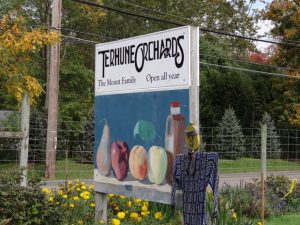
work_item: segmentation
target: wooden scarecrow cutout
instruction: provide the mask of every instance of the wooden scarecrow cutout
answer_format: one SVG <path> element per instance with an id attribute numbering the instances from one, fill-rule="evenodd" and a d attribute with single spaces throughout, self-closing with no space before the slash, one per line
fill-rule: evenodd
<path id="1" fill-rule="evenodd" d="M 182 189 L 184 225 L 206 225 L 207 223 L 205 213 L 205 195 L 208 184 L 210 185 L 214 195 L 214 216 L 216 216 L 218 205 L 218 185 L 219 181 L 218 172 L 218 153 L 200 151 L 201 141 L 196 127 L 191 123 L 186 127 L 185 134 L 185 140 L 187 149 L 189 150 L 187 154 L 181 154 L 176 156 L 173 172 L 173 181 L 171 197 L 171 202 L 174 207 L 175 205 L 176 193 L 176 189 Z"/>

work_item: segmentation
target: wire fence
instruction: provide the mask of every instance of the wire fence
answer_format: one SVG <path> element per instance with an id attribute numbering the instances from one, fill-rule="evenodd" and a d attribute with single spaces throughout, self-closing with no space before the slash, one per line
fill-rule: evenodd
<path id="1" fill-rule="evenodd" d="M 206 151 L 211 151 L 218 152 L 220 157 L 220 173 L 237 173 L 256 172 L 260 171 L 260 128 L 243 128 L 241 133 L 233 133 L 229 135 L 226 129 L 221 130 L 216 127 L 203 127 L 200 131 L 202 138 L 202 148 Z M 56 179 L 86 179 L 93 178 L 94 164 L 93 158 L 94 142 L 94 126 L 72 121 L 64 121 L 59 123 L 57 135 L 56 172 Z M 278 129 L 268 132 L 267 145 L 267 171 L 300 171 L 300 130 L 296 129 Z M 28 161 L 28 173 L 29 177 L 37 176 L 43 179 L 45 170 L 46 146 L 46 120 L 42 120 L 37 118 L 30 122 L 30 131 Z M 3 173 L 19 169 L 20 139 L 0 137 L 0 173 Z M 1 130 L 10 130 L 11 127 L 2 127 Z"/>

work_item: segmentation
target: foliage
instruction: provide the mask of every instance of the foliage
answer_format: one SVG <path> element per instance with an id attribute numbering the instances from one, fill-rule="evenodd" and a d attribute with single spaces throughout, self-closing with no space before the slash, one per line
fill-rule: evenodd
<path id="1" fill-rule="evenodd" d="M 135 224 L 140 224 L 144 225 L 149 224 L 180 224 L 181 217 L 177 214 L 174 214 L 173 210 L 170 205 L 166 205 L 164 204 L 151 202 L 137 198 L 128 198 L 124 196 L 120 196 L 109 194 L 109 216 L 111 224 L 118 224 L 118 220 L 122 224 L 134 225 Z"/>
<path id="2" fill-rule="evenodd" d="M 268 20 L 271 20 L 273 24 L 273 28 L 271 30 L 272 35 L 277 38 L 281 41 L 287 43 L 299 43 L 300 37 L 300 16 L 300 4 L 299 0 L 288 0 L 284 1 L 278 0 L 273 0 L 269 5 L 267 9 L 263 13 L 263 17 Z M 300 90 L 299 86 L 300 84 L 298 79 L 292 79 L 281 83 L 280 87 L 281 86 L 284 91 L 284 105 L 285 103 L 284 112 L 284 117 L 291 125 L 296 126 L 300 126 L 300 111 L 299 96 Z M 274 64 L 281 66 L 293 68 L 293 69 L 284 71 L 292 76 L 299 77 L 300 75 L 299 71 L 300 67 L 300 48 L 283 45 L 279 45 L 275 50 L 272 60 Z"/>
<path id="3" fill-rule="evenodd" d="M 225 198 L 222 196 L 219 197 L 218 212 L 217 218 L 215 219 L 214 220 L 213 213 L 213 196 L 211 192 L 208 192 L 206 198 L 206 208 L 208 215 L 207 215 L 209 223 L 209 224 L 228 225 L 254 225 L 256 220 L 257 219 L 250 219 L 244 216 L 242 209 L 242 207 L 237 207 L 233 208 L 231 203 L 230 202 L 226 202 Z M 212 222 L 215 221 L 215 223 Z"/>
<path id="4" fill-rule="evenodd" d="M 241 127 L 233 109 L 231 108 L 227 108 L 229 109 L 226 109 L 222 118 L 222 121 L 220 121 L 217 129 L 216 140 L 216 148 L 220 154 L 220 157 L 230 159 L 237 159 L 241 158 L 244 152 L 244 138 Z"/>
<path id="5" fill-rule="evenodd" d="M 76 182 L 70 181 L 66 181 L 65 185 L 60 186 L 59 190 L 55 191 L 50 190 L 47 188 L 43 188 L 42 191 L 47 197 L 47 200 L 49 204 L 62 212 L 64 216 L 61 225 L 68 224 L 79 224 L 90 225 L 94 224 L 94 211 L 95 205 L 93 185 L 86 185 L 84 181 L 76 180 Z"/>
<path id="6" fill-rule="evenodd" d="M 266 111 L 260 123 L 261 124 L 266 124 L 267 128 L 267 158 L 270 159 L 276 159 L 280 158 L 281 149 L 280 146 L 280 142 L 279 137 L 276 130 L 274 122 L 270 116 Z M 260 157 L 261 149 L 261 132 L 258 132 L 255 136 L 255 140 L 256 140 L 253 153 L 252 156 L 259 157 Z"/>
<path id="7" fill-rule="evenodd" d="M 52 32 L 46 32 L 39 29 L 32 29 L 31 31 L 27 31 L 24 26 L 24 20 L 21 18 L 13 14 L 9 14 L 0 18 L 0 61 L 1 67 L 0 73 L 1 89 L 6 90 L 6 93 L 15 97 L 18 102 L 20 102 L 23 94 L 28 93 L 30 97 L 30 102 L 35 103 L 37 99 L 43 91 L 43 89 L 39 81 L 31 75 L 35 65 L 32 59 L 32 54 L 37 52 L 46 45 L 59 41 L 58 33 Z"/>
<path id="8" fill-rule="evenodd" d="M 18 225 L 38 225 L 59 224 L 62 219 L 62 214 L 60 210 L 52 205 L 48 203 L 46 196 L 40 191 L 40 186 L 37 180 L 29 181 L 28 187 L 21 187 L 20 184 L 21 178 L 19 173 L 15 174 L 10 174 L 5 176 L 1 174 L 0 177 L 0 224 L 7 225 L 13 224 Z"/>
<path id="9" fill-rule="evenodd" d="M 288 192 L 290 190 L 292 181 L 284 176 L 269 176 L 267 179 L 265 192 L 266 196 L 265 213 L 266 217 L 270 216 L 281 215 L 289 213 L 299 212 L 299 204 L 300 200 L 299 195 L 300 186 L 298 183 L 291 193 L 284 198 L 284 197 Z M 236 211 L 241 210 L 243 215 L 250 217 L 259 217 L 260 213 L 261 201 L 261 195 L 260 197 L 261 189 L 261 183 L 257 180 L 255 180 L 251 183 L 241 184 L 238 186 L 232 187 L 228 185 L 221 189 L 220 194 L 229 205 L 229 208 L 232 208 Z"/>

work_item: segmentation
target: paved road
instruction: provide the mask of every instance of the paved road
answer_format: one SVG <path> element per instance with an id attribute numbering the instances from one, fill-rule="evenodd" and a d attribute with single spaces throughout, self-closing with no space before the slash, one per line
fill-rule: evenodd
<path id="1" fill-rule="evenodd" d="M 241 183 L 250 182 L 255 178 L 260 178 L 260 172 L 249 172 L 247 173 L 236 173 L 224 174 L 220 174 L 220 185 L 228 184 L 233 186 L 238 185 Z M 288 177 L 292 179 L 296 179 L 300 181 L 300 171 L 279 171 L 277 172 L 269 172 L 266 174 L 270 175 L 272 174 L 276 176 L 279 175 L 283 175 Z M 56 188 L 60 186 L 61 185 L 65 184 L 66 180 L 55 180 L 51 181 L 47 181 L 44 183 L 46 187 L 52 188 Z M 87 183 L 88 184 L 92 184 L 94 180 L 90 179 L 81 179 L 81 181 L 83 181 Z"/>

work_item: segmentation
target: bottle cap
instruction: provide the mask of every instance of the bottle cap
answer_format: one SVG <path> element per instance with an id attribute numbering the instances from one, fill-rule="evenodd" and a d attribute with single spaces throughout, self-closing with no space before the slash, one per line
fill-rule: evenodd
<path id="1" fill-rule="evenodd" d="M 170 106 L 173 107 L 180 107 L 180 103 L 176 101 L 175 102 L 171 102 Z"/>

